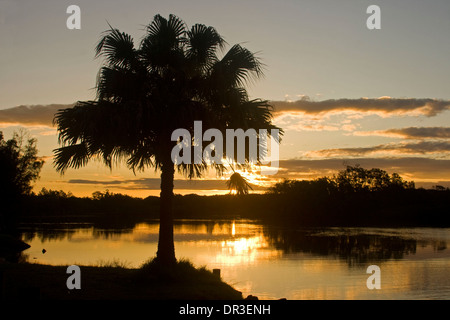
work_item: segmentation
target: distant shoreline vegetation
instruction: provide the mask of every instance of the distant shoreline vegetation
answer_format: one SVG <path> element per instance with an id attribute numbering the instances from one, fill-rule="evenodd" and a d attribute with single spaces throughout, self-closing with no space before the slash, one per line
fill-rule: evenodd
<path id="1" fill-rule="evenodd" d="M 313 180 L 285 180 L 276 184 L 263 194 L 201 196 L 196 194 L 186 195 L 174 195 L 174 219 L 254 219 L 273 224 L 301 227 L 320 226 L 415 227 L 450 227 L 450 189 L 439 186 L 430 189 L 416 188 L 413 182 L 404 181 L 397 173 L 391 175 L 380 169 L 365 169 L 358 166 L 348 167 L 331 178 L 324 177 Z M 128 221 L 131 227 L 135 222 L 159 218 L 159 197 L 136 198 L 126 195 L 107 192 L 95 192 L 92 197 L 79 198 L 62 191 L 47 190 L 43 188 L 38 194 L 32 194 L 23 198 L 19 222 L 77 222 L 88 221 L 124 227 Z"/>

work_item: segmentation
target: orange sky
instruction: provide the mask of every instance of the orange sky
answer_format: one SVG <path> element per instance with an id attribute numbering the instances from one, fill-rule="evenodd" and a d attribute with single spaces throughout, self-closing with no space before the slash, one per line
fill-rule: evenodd
<path id="1" fill-rule="evenodd" d="M 264 187 L 282 178 L 309 179 L 336 173 L 348 164 L 359 164 L 367 168 L 378 167 L 391 173 L 396 172 L 420 186 L 450 185 L 450 86 L 449 41 L 450 21 L 448 17 L 450 2 L 437 0 L 431 5 L 424 1 L 399 0 L 383 3 L 381 10 L 382 21 L 381 30 L 368 30 L 366 24 L 368 3 L 353 0 L 291 1 L 209 1 L 207 5 L 178 0 L 170 1 L 138 1 L 132 5 L 125 1 L 78 1 L 81 11 L 81 30 L 68 30 L 66 26 L 68 4 L 57 0 L 27 1 L 4 0 L 0 2 L 0 89 L 0 129 L 8 140 L 16 130 L 24 128 L 38 140 L 39 153 L 46 161 L 35 187 L 36 192 L 43 187 L 67 191 L 79 196 L 91 195 L 95 191 L 108 190 L 142 197 L 159 194 L 159 174 L 150 169 L 135 176 L 123 166 L 112 171 L 95 162 L 80 170 L 70 170 L 61 177 L 52 166 L 53 149 L 58 147 L 56 131 L 52 124 L 54 112 L 76 102 L 95 98 L 95 80 L 102 61 L 94 60 L 94 47 L 109 24 L 132 35 L 137 43 L 143 34 L 143 27 L 157 14 L 175 13 L 188 24 L 201 23 L 214 26 L 230 45 L 241 43 L 260 57 L 265 66 L 265 78 L 248 86 L 250 98 L 270 99 L 275 108 L 275 123 L 286 131 L 280 149 L 280 167 L 277 175 L 265 177 L 249 176 L 250 182 L 256 183 L 255 192 L 261 192 Z M 201 181 L 186 182 L 180 175 L 176 177 L 174 192 L 206 194 L 227 192 L 225 182 L 211 172 Z"/>
<path id="2" fill-rule="evenodd" d="M 278 174 L 271 176 L 260 176 L 257 168 L 251 173 L 247 172 L 243 173 L 254 186 L 254 192 L 263 192 L 265 188 L 284 178 L 293 179 L 312 179 L 323 176 L 330 176 L 350 165 L 359 164 L 366 168 L 378 167 L 391 173 L 398 172 L 404 179 L 415 181 L 417 186 L 429 187 L 438 184 L 450 187 L 450 163 L 448 147 L 448 136 L 444 127 L 407 127 L 406 122 L 411 120 L 409 116 L 360 114 L 357 118 L 354 113 L 311 117 L 307 114 L 289 111 L 276 114 L 275 122 L 286 130 L 280 148 L 280 160 Z M 38 140 L 39 153 L 45 160 L 40 179 L 36 182 L 34 190 L 38 192 L 41 188 L 69 191 L 78 196 L 89 196 L 95 191 L 109 191 L 141 197 L 152 195 L 159 195 L 159 173 L 150 168 L 144 172 L 139 172 L 135 175 L 122 164 L 110 170 L 101 163 L 93 161 L 81 169 L 69 169 L 63 177 L 57 173 L 52 164 L 52 150 L 58 147 L 56 130 L 42 122 L 39 127 L 36 123 L 30 124 L 6 123 L 5 111 L 9 111 L 10 118 L 13 110 L 0 110 L 1 129 L 8 140 L 14 131 L 25 129 Z M 175 192 L 179 194 L 195 193 L 200 194 L 218 194 L 227 193 L 225 182 L 230 173 L 218 178 L 212 169 L 203 178 L 190 181 L 177 174 L 175 184 Z M 401 129 L 387 130 L 385 122 L 397 122 L 405 122 Z M 448 117 L 447 110 L 442 115 L 434 118 Z M 422 116 L 424 121 L 430 121 L 427 116 Z M 26 119 L 30 120 L 34 117 L 31 113 Z"/>

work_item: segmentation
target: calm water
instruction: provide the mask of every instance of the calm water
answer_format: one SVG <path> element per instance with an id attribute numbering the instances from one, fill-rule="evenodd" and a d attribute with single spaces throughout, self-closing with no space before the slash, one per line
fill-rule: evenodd
<path id="1" fill-rule="evenodd" d="M 177 258 L 187 258 L 197 266 L 205 266 L 209 269 L 219 268 L 223 279 L 245 295 L 251 294 L 263 299 L 450 299 L 450 229 L 414 228 L 409 229 L 353 228 L 300 229 L 290 230 L 267 226 L 251 221 L 202 221 L 182 220 L 175 224 L 175 246 Z M 23 228 L 23 240 L 32 246 L 24 252 L 28 260 L 39 263 L 57 265 L 95 265 L 116 261 L 131 267 L 138 267 L 156 253 L 158 236 L 158 223 L 149 222 L 135 225 L 127 229 L 109 229 L 80 224 L 54 225 L 39 225 Z M 381 290 L 368 290 L 366 283 L 370 275 L 365 272 L 369 265 L 378 265 L 381 271 Z M 44 247 L 47 253 L 42 253 Z"/>

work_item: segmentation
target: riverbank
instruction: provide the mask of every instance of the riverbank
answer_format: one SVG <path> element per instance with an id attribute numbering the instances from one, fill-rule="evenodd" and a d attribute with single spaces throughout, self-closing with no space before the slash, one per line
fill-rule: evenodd
<path id="1" fill-rule="evenodd" d="M 242 293 L 236 290 L 210 271 L 202 267 L 197 269 L 189 261 L 179 261 L 174 267 L 169 269 L 160 267 L 151 260 L 138 269 L 131 269 L 120 266 L 80 266 L 80 276 L 81 289 L 75 289 L 69 290 L 66 283 L 71 274 L 67 272 L 67 266 L 54 266 L 29 263 L 0 263 L 0 271 L 3 300 L 108 300 L 239 300 L 243 299 Z"/>
<path id="2" fill-rule="evenodd" d="M 265 194 L 249 194 L 244 196 L 222 195 L 201 196 L 197 195 L 175 195 L 173 202 L 173 215 L 175 219 L 240 219 L 260 220 L 268 223 L 288 226 L 317 227 L 450 227 L 450 191 L 446 189 L 441 190 L 409 189 L 370 191 L 366 190 L 347 192 L 327 188 L 317 183 L 308 184 L 299 182 L 287 184 L 286 188 Z M 92 198 L 79 198 L 58 193 L 49 195 L 34 195 L 25 197 L 21 203 L 21 210 L 15 215 L 11 214 L 16 223 L 82 223 L 89 222 L 100 228 L 132 228 L 136 221 L 143 221 L 151 219 L 159 219 L 159 197 L 135 198 L 118 194 L 109 194 Z"/>

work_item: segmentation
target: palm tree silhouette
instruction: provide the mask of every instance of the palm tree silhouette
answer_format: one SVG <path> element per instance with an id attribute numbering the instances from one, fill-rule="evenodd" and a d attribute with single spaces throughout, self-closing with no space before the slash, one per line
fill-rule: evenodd
<path id="1" fill-rule="evenodd" d="M 194 120 L 202 121 L 203 128 L 215 128 L 224 133 L 227 128 L 258 129 L 278 129 L 272 122 L 271 106 L 267 100 L 255 99 L 250 100 L 244 85 L 250 80 L 262 77 L 262 65 L 257 56 L 237 43 L 224 53 L 226 43 L 213 27 L 196 24 L 189 29 L 183 21 L 173 14 L 167 19 L 157 14 L 145 29 L 146 33 L 136 48 L 132 36 L 111 27 L 104 33 L 96 48 L 96 56 L 104 59 L 98 74 L 96 90 L 97 96 L 95 101 L 80 101 L 72 108 L 60 110 L 56 113 L 54 122 L 57 126 L 60 147 L 55 149 L 54 166 L 62 175 L 69 168 L 78 168 L 85 165 L 92 159 L 99 159 L 112 169 L 113 164 L 124 161 L 133 172 L 150 167 L 161 172 L 160 215 L 159 239 L 156 260 L 162 263 L 170 264 L 176 262 L 173 235 L 172 201 L 175 169 L 188 178 L 200 177 L 209 166 L 215 168 L 218 174 L 223 174 L 225 167 L 220 163 L 202 161 L 194 164 L 174 164 L 170 154 L 177 141 L 171 141 L 171 134 L 175 129 L 184 128 L 193 133 Z M 249 166 L 252 159 L 246 158 L 247 162 L 239 165 L 244 167 Z"/>
<path id="2" fill-rule="evenodd" d="M 240 173 L 236 172 L 234 172 L 226 183 L 227 183 L 227 186 L 231 194 L 233 190 L 234 191 L 236 192 L 236 195 L 242 195 L 247 194 L 249 193 L 249 189 L 254 190 L 251 186 L 247 181 Z"/>

